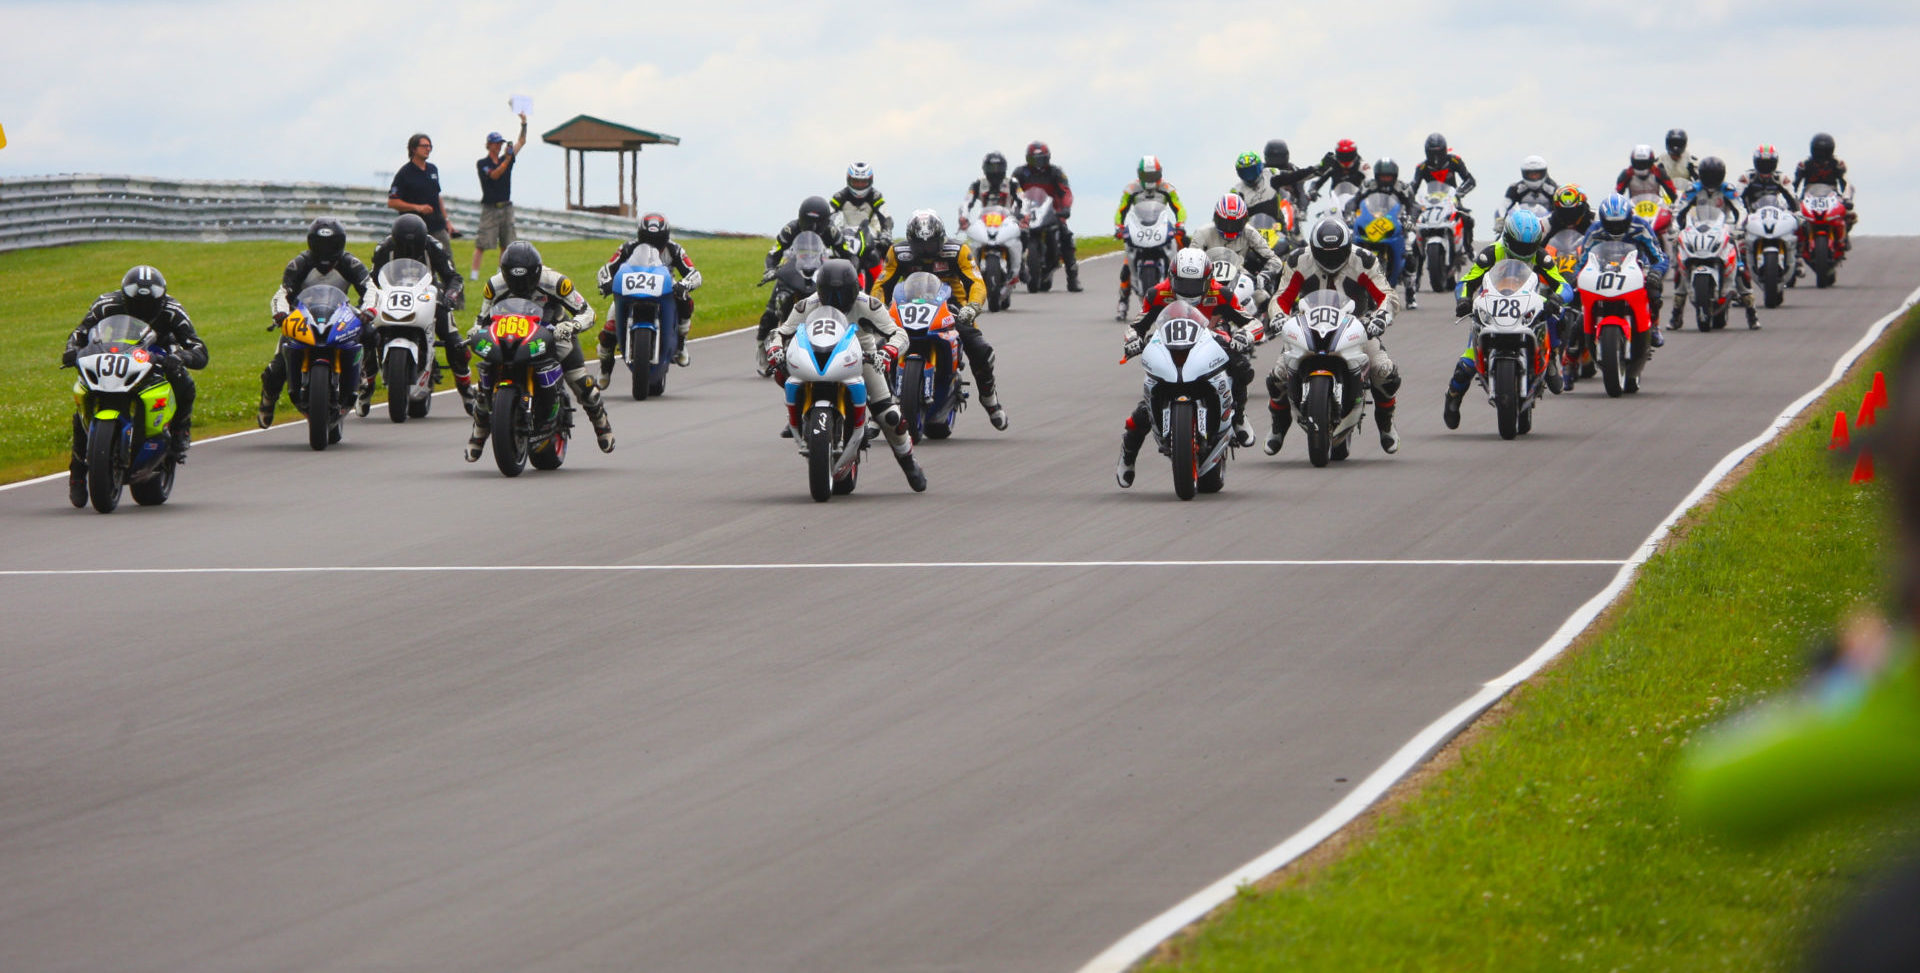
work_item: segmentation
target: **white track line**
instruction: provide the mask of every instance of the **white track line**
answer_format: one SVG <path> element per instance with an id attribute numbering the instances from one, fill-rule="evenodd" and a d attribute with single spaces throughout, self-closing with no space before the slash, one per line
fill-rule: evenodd
<path id="1" fill-rule="evenodd" d="M 1919 287 L 1894 311 L 1875 322 L 1858 342 L 1839 357 L 1826 380 L 1790 404 L 1759 435 L 1724 456 L 1649 535 L 1630 558 L 1623 562 L 1610 584 L 1574 612 L 1533 654 L 1423 729 L 1330 810 L 1277 845 L 1124 936 L 1084 966 L 1077 973 L 1124 973 L 1162 942 L 1233 897 L 1239 888 L 1277 871 L 1350 823 L 1404 776 L 1500 698 L 1562 653 L 1627 587 L 1676 522 L 1750 456 L 1773 442 L 1801 413 L 1841 380 L 1847 370 L 1876 342 L 1888 327 L 1920 300 Z"/>
<path id="2" fill-rule="evenodd" d="M 672 572 L 956 569 L 1095 569 L 1122 568 L 1305 567 L 1617 567 L 1627 562 L 1617 559 L 1524 559 L 1500 560 L 1445 559 L 1267 559 L 1258 560 L 1133 560 L 1021 561 L 874 562 L 552 565 L 386 565 L 209 567 L 81 569 L 0 569 L 0 577 L 46 577 L 112 575 L 196 575 L 406 573 Z"/>

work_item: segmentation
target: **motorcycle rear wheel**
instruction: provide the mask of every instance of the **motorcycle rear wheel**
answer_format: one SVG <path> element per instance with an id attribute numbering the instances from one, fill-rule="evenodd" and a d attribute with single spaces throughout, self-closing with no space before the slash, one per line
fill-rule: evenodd
<path id="1" fill-rule="evenodd" d="M 331 431 L 335 410 L 333 398 L 332 371 L 331 363 L 323 360 L 317 360 L 310 363 L 307 375 L 307 419 L 310 447 L 318 452 L 324 450 L 331 440 Z"/>
<path id="2" fill-rule="evenodd" d="M 1510 358 L 1496 358 L 1493 363 L 1493 395 L 1499 435 L 1504 440 L 1514 440 L 1519 433 L 1520 393 L 1520 361 Z"/>
<path id="3" fill-rule="evenodd" d="M 116 421 L 96 420 L 89 426 L 87 482 L 89 500 L 98 513 L 111 513 L 118 505 L 127 462 L 126 451 L 120 448 L 121 437 Z"/>
<path id="4" fill-rule="evenodd" d="M 490 421 L 490 434 L 494 459 L 500 472 L 506 477 L 516 477 L 523 472 L 528 460 L 528 447 L 524 423 L 525 401 L 517 388 L 503 385 L 496 390 Z"/>
<path id="5" fill-rule="evenodd" d="M 1314 467 L 1325 467 L 1330 459 L 1333 416 L 1332 411 L 1332 379 L 1329 375 L 1312 376 L 1305 398 L 1305 411 L 1308 422 L 1307 437 L 1309 460 Z"/>
<path id="6" fill-rule="evenodd" d="M 832 457 L 834 411 L 826 406 L 817 406 L 810 410 L 803 425 L 808 451 L 809 493 L 816 502 L 826 502 L 833 496 Z"/>
<path id="7" fill-rule="evenodd" d="M 160 467 L 147 479 L 130 484 L 129 491 L 135 501 L 142 506 L 156 506 L 165 503 L 169 497 L 176 473 L 176 460 L 169 456 L 162 460 Z"/>
<path id="8" fill-rule="evenodd" d="M 1191 401 L 1174 402 L 1170 408 L 1171 463 L 1175 492 L 1178 498 L 1184 501 L 1193 499 L 1197 491 L 1198 466 L 1199 459 L 1195 409 Z"/>
<path id="9" fill-rule="evenodd" d="M 384 378 L 388 393 L 388 409 L 390 421 L 403 424 L 409 416 L 409 405 L 415 379 L 411 355 L 403 348 L 389 348 L 385 364 Z"/>

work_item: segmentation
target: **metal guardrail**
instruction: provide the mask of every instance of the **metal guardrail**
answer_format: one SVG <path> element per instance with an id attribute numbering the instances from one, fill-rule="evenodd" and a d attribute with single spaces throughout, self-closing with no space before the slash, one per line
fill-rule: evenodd
<path id="1" fill-rule="evenodd" d="M 123 176 L 65 174 L 0 179 L 0 251 L 108 240 L 182 240 L 204 242 L 240 240 L 302 240 L 309 222 L 324 215 L 340 220 L 351 238 L 383 239 L 397 215 L 387 207 L 385 189 L 314 183 L 283 184 L 239 181 L 170 180 Z M 620 239 L 633 233 L 633 219 L 594 213 L 515 207 L 515 233 L 528 240 Z M 478 228 L 480 209 L 478 201 L 443 196 L 454 224 L 469 234 Z M 715 235 L 678 229 L 676 235 L 695 238 Z"/>

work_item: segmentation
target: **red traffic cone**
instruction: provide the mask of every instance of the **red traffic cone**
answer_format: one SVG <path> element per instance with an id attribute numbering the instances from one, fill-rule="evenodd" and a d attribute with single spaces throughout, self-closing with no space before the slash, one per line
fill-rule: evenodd
<path id="1" fill-rule="evenodd" d="M 1847 449 L 1850 445 L 1850 438 L 1845 410 L 1839 410 L 1836 415 L 1828 449 L 1832 451 Z"/>
<path id="2" fill-rule="evenodd" d="M 1864 428 L 1874 426 L 1877 420 L 1876 414 L 1877 406 L 1873 393 L 1869 390 L 1864 396 L 1860 407 L 1856 414 L 1854 428 Z"/>
<path id="3" fill-rule="evenodd" d="M 1855 484 L 1871 482 L 1875 479 L 1874 467 L 1871 452 L 1861 451 L 1851 477 L 1851 482 Z"/>
<path id="4" fill-rule="evenodd" d="M 1887 403 L 1887 396 L 1883 372 L 1876 371 L 1867 395 L 1868 399 L 1872 401 L 1875 409 L 1885 407 Z"/>

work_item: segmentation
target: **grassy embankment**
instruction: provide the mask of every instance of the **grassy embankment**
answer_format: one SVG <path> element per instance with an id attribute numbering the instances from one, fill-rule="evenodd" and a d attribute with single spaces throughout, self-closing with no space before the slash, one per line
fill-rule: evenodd
<path id="1" fill-rule="evenodd" d="M 1911 339 L 1917 316 L 1911 316 L 1854 374 L 1709 506 L 1695 512 L 1595 631 L 1506 701 L 1341 841 L 1243 893 L 1198 929 L 1162 948 L 1151 970 L 1657 970 L 1794 968 L 1829 906 L 1889 854 L 1909 850 L 1920 824 L 1899 815 L 1860 817 L 1759 850 L 1732 848 L 1680 825 L 1670 804 L 1668 779 L 1679 750 L 1696 730 L 1803 676 L 1807 652 L 1847 612 L 1876 603 L 1886 582 L 1887 534 L 1882 486 L 1852 486 L 1825 449 L 1834 409 L 1855 410 L 1873 370 L 1891 362 L 1890 346 Z"/>
<path id="2" fill-rule="evenodd" d="M 98 295 L 115 287 L 126 268 L 137 263 L 153 263 L 168 277 L 170 290 L 187 308 L 210 350 L 210 367 L 197 375 L 196 434 L 200 438 L 253 427 L 261 371 L 278 338 L 266 330 L 268 298 L 278 286 L 281 269 L 301 247 L 282 243 L 184 243 L 120 242 L 0 253 L 0 305 L 9 317 L 0 354 L 0 483 L 65 470 L 73 372 L 57 368 L 66 336 Z M 762 238 L 686 240 L 706 282 L 697 295 L 696 336 L 731 330 L 756 322 L 769 292 L 756 286 L 769 240 Z M 593 290 L 594 273 L 617 245 L 613 240 L 540 243 L 544 259 L 579 282 L 602 314 L 605 301 Z M 1083 253 L 1105 252 L 1117 244 L 1109 238 L 1089 238 L 1081 243 Z M 456 241 L 456 264 L 464 269 L 472 258 L 469 242 Z M 463 329 L 479 302 L 477 286 L 469 295 L 468 311 L 458 316 Z M 350 248 L 364 259 L 371 258 L 372 245 L 363 241 Z M 283 401 L 279 421 L 299 417 Z"/>

